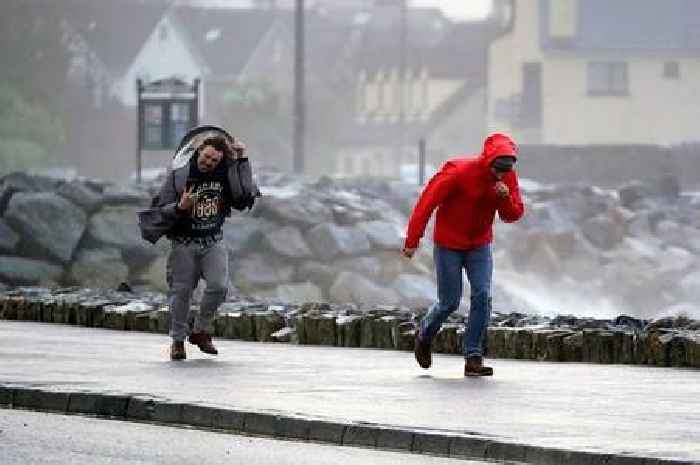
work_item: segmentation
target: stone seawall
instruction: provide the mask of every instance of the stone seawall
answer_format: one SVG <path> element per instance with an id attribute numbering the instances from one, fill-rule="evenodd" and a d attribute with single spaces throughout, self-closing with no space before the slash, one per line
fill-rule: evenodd
<path id="1" fill-rule="evenodd" d="M 613 321 L 560 317 L 552 319 L 515 314 L 505 315 L 495 314 L 488 338 L 488 357 L 563 362 L 582 362 L 612 364 L 633 364 L 700 368 L 700 322 L 679 318 L 646 322 L 622 316 Z M 391 306 L 374 306 L 363 309 L 312 302 L 294 306 L 272 305 L 255 302 L 225 302 L 211 328 L 216 337 L 252 341 L 403 350 L 412 350 L 416 323 L 422 312 Z M 56 323 L 119 330 L 167 333 L 169 326 L 169 312 L 161 297 L 139 298 L 128 292 L 99 293 L 73 289 L 48 291 L 25 289 L 7 291 L 0 295 L 0 319 Z M 453 319 L 444 325 L 433 343 L 433 352 L 460 355 L 463 325 Z"/>

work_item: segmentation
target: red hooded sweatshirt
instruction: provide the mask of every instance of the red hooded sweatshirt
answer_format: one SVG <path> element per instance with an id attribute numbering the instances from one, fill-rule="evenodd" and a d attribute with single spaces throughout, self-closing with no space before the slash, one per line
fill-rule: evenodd
<path id="1" fill-rule="evenodd" d="M 504 134 L 494 133 L 485 140 L 483 151 L 479 157 L 457 158 L 447 161 L 428 183 L 420 196 L 409 221 L 405 244 L 405 248 L 416 248 L 425 230 L 428 221 L 434 209 L 437 208 L 436 220 L 434 232 L 434 242 L 441 247 L 462 250 L 470 250 L 492 242 L 493 236 L 492 227 L 496 211 L 504 222 L 515 222 L 523 216 L 524 208 L 518 187 L 517 174 L 514 169 L 506 173 L 501 180 L 506 184 L 510 192 L 508 197 L 499 197 L 494 189 L 498 180 L 490 170 L 490 163 L 498 156 L 512 156 L 517 158 L 517 147 L 511 138 Z"/>

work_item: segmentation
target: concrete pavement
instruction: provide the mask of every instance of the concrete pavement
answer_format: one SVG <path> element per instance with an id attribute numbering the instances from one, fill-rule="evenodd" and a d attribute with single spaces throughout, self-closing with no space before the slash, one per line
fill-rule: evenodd
<path id="1" fill-rule="evenodd" d="M 286 441 L 220 433 L 186 428 L 113 421 L 81 416 L 69 416 L 17 410 L 0 410 L 0 462 L 4 465 L 44 465 L 48 464 L 91 465 L 180 465 L 197 464 L 216 465 L 220 464 L 273 465 L 325 465 L 329 464 L 358 465 L 489 465 L 484 461 L 470 461 L 405 453 L 372 450 L 293 441 Z"/>
<path id="2" fill-rule="evenodd" d="M 234 430 L 347 444 L 377 446 L 459 456 L 520 459 L 533 463 L 663 463 L 674 461 L 700 464 L 700 370 L 613 365 L 569 364 L 490 359 L 497 375 L 490 379 L 464 379 L 461 357 L 436 355 L 430 371 L 418 368 L 409 352 L 285 345 L 218 340 L 219 357 L 206 356 L 188 344 L 188 361 L 178 364 L 167 360 L 168 337 L 148 333 L 124 332 L 47 324 L 0 321 L 0 396 L 0 403 L 36 408 L 42 403 L 51 409 L 122 416 L 222 427 L 222 412 L 236 412 L 227 422 Z M 158 405 L 180 405 L 176 418 L 157 417 Z M 108 400 L 96 403 L 93 394 L 99 394 Z"/>

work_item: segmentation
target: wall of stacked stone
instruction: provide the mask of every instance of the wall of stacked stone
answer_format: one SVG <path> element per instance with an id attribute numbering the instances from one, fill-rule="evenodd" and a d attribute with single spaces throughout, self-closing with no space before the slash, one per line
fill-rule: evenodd
<path id="1" fill-rule="evenodd" d="M 682 328 L 670 321 L 665 324 L 648 325 L 644 328 L 609 324 L 596 328 L 557 327 L 541 325 L 537 327 L 513 327 L 495 326 L 488 329 L 488 357 L 559 362 L 582 362 L 608 364 L 629 364 L 700 368 L 700 322 L 689 322 Z M 365 311 L 339 311 L 326 303 L 306 303 L 293 308 L 256 304 L 243 305 L 226 302 L 210 328 L 216 337 L 252 341 L 401 350 L 412 350 L 417 314 L 387 306 L 378 306 Z M 106 297 L 72 292 L 29 295 L 10 290 L 0 297 L 0 319 L 66 324 L 106 329 L 166 333 L 169 326 L 169 313 L 166 306 L 133 299 L 126 294 L 115 293 Z M 457 323 L 446 323 L 434 341 L 433 352 L 460 355 L 463 326 Z"/>

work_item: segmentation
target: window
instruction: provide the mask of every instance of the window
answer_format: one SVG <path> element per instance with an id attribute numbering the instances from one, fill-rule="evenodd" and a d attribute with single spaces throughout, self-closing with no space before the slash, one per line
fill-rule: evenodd
<path id="1" fill-rule="evenodd" d="M 680 75 L 679 62 L 675 61 L 664 62 L 663 73 L 663 77 L 667 79 L 679 79 Z"/>
<path id="2" fill-rule="evenodd" d="M 588 65 L 588 94 L 594 96 L 621 96 L 628 95 L 628 80 L 627 63 L 623 62 L 590 62 Z"/>
<path id="3" fill-rule="evenodd" d="M 172 102 L 170 109 L 170 119 L 171 123 L 170 127 L 171 133 L 171 146 L 176 147 L 189 128 L 191 127 L 190 117 L 191 111 L 191 104 L 188 102 Z"/>
<path id="4" fill-rule="evenodd" d="M 155 104 L 146 104 L 144 107 L 144 145 L 147 147 L 156 147 L 160 148 L 163 144 L 162 136 L 163 116 L 163 106 L 159 103 Z"/>

